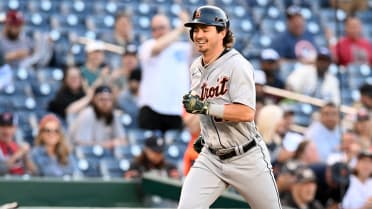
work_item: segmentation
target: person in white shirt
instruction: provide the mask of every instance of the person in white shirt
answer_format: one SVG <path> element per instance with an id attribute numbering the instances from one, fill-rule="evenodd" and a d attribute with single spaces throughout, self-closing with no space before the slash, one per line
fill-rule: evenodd
<path id="1" fill-rule="evenodd" d="M 372 151 L 364 151 L 359 153 L 357 163 L 354 169 L 354 173 L 350 177 L 350 184 L 348 189 L 343 199 L 342 204 L 342 209 L 368 209 L 372 208 Z"/>
<path id="2" fill-rule="evenodd" d="M 139 49 L 139 58 L 142 69 L 142 79 L 140 84 L 139 97 L 139 104 L 140 108 L 139 117 L 139 127 L 143 129 L 154 130 L 160 130 L 164 132 L 170 129 L 182 129 L 182 97 L 189 88 L 189 77 L 188 70 L 191 60 L 192 48 L 190 43 L 183 41 L 179 41 L 181 36 L 187 31 L 182 25 L 188 20 L 188 16 L 185 12 L 181 12 L 179 17 L 182 24 L 179 24 L 179 26 L 172 30 L 170 24 L 168 17 L 160 14 L 155 15 L 152 19 L 151 25 L 152 33 L 152 38 L 144 42 Z"/>

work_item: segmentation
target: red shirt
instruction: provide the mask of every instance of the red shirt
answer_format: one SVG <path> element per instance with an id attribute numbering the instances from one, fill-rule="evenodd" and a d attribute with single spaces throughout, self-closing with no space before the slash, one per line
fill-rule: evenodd
<path id="1" fill-rule="evenodd" d="M 338 62 L 338 64 L 345 66 L 349 64 L 354 62 L 368 64 L 372 65 L 372 46 L 367 39 L 361 38 L 354 40 L 348 37 L 344 37 L 340 39 L 340 40 L 333 49 L 332 49 L 337 58 Z"/>
<path id="2" fill-rule="evenodd" d="M 12 141 L 9 143 L 3 142 L 5 141 L 0 140 L 0 150 L 3 154 L 4 157 L 7 158 L 11 156 L 19 150 L 19 149 L 18 145 L 14 142 Z M 10 174 L 19 175 L 23 175 L 25 172 L 23 166 L 23 162 L 20 160 L 18 160 L 13 167 L 10 168 L 9 171 Z"/>

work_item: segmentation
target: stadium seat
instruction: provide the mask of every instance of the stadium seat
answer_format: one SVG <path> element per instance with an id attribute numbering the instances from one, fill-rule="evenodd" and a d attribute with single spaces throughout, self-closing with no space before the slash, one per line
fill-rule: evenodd
<path id="1" fill-rule="evenodd" d="M 130 167 L 130 161 L 126 159 L 119 160 L 114 158 L 105 158 L 107 159 L 102 159 L 100 162 L 100 171 L 102 175 L 102 177 L 106 179 L 119 178 L 123 178 L 123 177 L 125 173 Z"/>

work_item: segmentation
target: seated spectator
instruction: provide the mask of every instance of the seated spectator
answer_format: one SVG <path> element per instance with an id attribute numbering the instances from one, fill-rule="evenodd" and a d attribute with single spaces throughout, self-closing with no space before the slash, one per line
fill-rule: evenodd
<path id="1" fill-rule="evenodd" d="M 152 136 L 152 137 L 147 138 L 145 142 L 145 146 L 141 154 L 132 161 L 129 169 L 124 175 L 125 178 L 137 178 L 142 176 L 144 172 L 157 171 L 161 176 L 164 172 L 168 177 L 177 179 L 181 177 L 178 171 L 176 166 L 165 160 L 164 150 L 165 148 L 165 143 L 163 139 Z"/>
<path id="2" fill-rule="evenodd" d="M 340 39 L 334 46 L 330 40 L 330 42 L 334 57 L 337 63 L 341 65 L 346 66 L 353 63 L 360 64 L 367 64 L 372 65 L 372 46 L 370 42 L 366 39 L 362 37 L 362 24 L 359 18 L 355 16 L 350 16 L 345 19 L 345 36 Z"/>
<path id="3" fill-rule="evenodd" d="M 105 48 L 102 42 L 94 41 L 87 43 L 85 50 L 86 54 L 86 59 L 85 64 L 80 68 L 83 77 L 89 86 L 96 86 L 104 84 L 108 82 L 109 77 L 108 75 L 110 71 L 109 67 L 105 65 L 104 60 L 105 59 L 104 52 Z"/>
<path id="4" fill-rule="evenodd" d="M 355 102 L 356 103 L 352 106 L 358 109 L 363 109 L 367 110 L 368 113 L 370 118 L 372 118 L 372 84 L 366 83 L 359 88 L 360 97 L 359 101 Z"/>
<path id="5" fill-rule="evenodd" d="M 314 142 L 319 153 L 321 162 L 326 162 L 329 155 L 333 152 L 338 150 L 341 139 L 339 127 L 338 125 L 339 121 L 339 113 L 337 108 L 335 104 L 331 103 L 328 103 L 321 107 L 320 112 L 320 116 L 319 121 L 315 121 L 310 125 L 305 134 L 305 138 L 306 138 Z"/>
<path id="6" fill-rule="evenodd" d="M 357 114 L 353 129 L 355 133 L 362 150 L 368 150 L 372 149 L 372 128 L 371 130 L 372 121 L 366 110 L 362 109 L 360 109 Z"/>
<path id="7" fill-rule="evenodd" d="M 9 174 L 14 175 L 35 174 L 37 170 L 29 155 L 30 147 L 28 144 L 17 144 L 14 140 L 16 129 L 16 123 L 15 118 L 12 113 L 8 112 L 0 113 L 0 175 Z"/>
<path id="8" fill-rule="evenodd" d="M 279 63 L 280 58 L 279 54 L 273 49 L 263 49 L 261 53 L 260 60 L 260 64 L 261 70 L 265 73 L 266 77 L 266 85 L 268 85 L 274 87 L 283 89 L 284 87 L 284 82 L 280 79 L 279 75 L 280 67 L 280 61 Z"/>
<path id="9" fill-rule="evenodd" d="M 277 36 L 277 38 L 273 40 L 273 48 L 278 52 L 280 56 L 283 61 L 295 61 L 299 58 L 297 54 L 303 51 L 315 50 L 316 52 L 315 42 L 312 35 L 306 31 L 306 24 L 301 12 L 301 8 L 295 5 L 294 5 L 287 8 L 286 12 L 287 18 L 287 30 Z"/>
<path id="10" fill-rule="evenodd" d="M 5 62 L 7 63 L 14 69 L 18 68 L 22 61 L 31 55 L 33 46 L 32 45 L 33 42 L 23 33 L 24 19 L 23 15 L 20 11 L 10 10 L 6 13 L 5 25 L 4 23 L 3 32 L 0 36 L 0 47 L 5 55 Z"/>
<path id="11" fill-rule="evenodd" d="M 355 133 L 351 131 L 346 131 L 346 132 L 342 134 L 342 137 L 340 147 L 337 151 L 332 152 L 329 156 L 327 160 L 327 164 L 333 164 L 337 162 L 343 162 L 347 164 L 351 167 L 355 164 L 355 159 L 357 155 L 360 151 L 361 150 L 361 146 L 359 142 L 359 139 Z"/>
<path id="12" fill-rule="evenodd" d="M 312 141 L 308 140 L 303 140 L 298 146 L 294 154 L 293 159 L 301 163 L 301 164 L 308 165 L 316 163 L 319 163 L 320 161 L 319 155 L 315 144 Z"/>
<path id="13" fill-rule="evenodd" d="M 286 82 L 287 89 L 303 94 L 321 99 L 332 102 L 336 104 L 340 104 L 340 97 L 339 82 L 337 78 L 332 74 L 328 72 L 328 68 L 332 62 L 331 55 L 327 48 L 321 48 L 318 52 L 315 64 L 316 65 L 310 64 L 299 65 L 289 76 Z"/>
<path id="14" fill-rule="evenodd" d="M 139 69 L 139 65 L 137 55 L 137 51 L 136 46 L 132 45 L 129 45 L 126 49 L 126 50 L 122 56 L 122 65 L 118 68 L 114 70 L 110 76 L 110 82 L 113 88 L 115 96 L 116 96 L 121 92 L 127 89 L 128 87 L 129 78 L 131 74 L 134 70 Z"/>
<path id="15" fill-rule="evenodd" d="M 307 168 L 298 168 L 295 172 L 295 181 L 290 188 L 290 192 L 285 195 L 281 199 L 282 205 L 287 207 L 299 209 L 307 208 L 316 209 L 322 209 L 324 208 L 319 201 L 318 202 L 315 198 L 317 187 L 316 181 L 316 177 L 314 173 L 311 169 Z"/>
<path id="16" fill-rule="evenodd" d="M 54 113 L 65 122 L 66 120 L 66 110 L 69 105 L 74 102 L 82 98 L 86 95 L 83 85 L 83 81 L 80 70 L 75 67 L 68 67 L 65 71 L 61 87 L 57 92 L 54 98 L 49 102 L 48 107 L 48 111 L 49 111 Z"/>
<path id="17" fill-rule="evenodd" d="M 350 185 L 342 201 L 342 208 L 347 209 L 363 209 L 372 208 L 372 153 L 369 151 L 365 152 L 360 152 L 358 155 L 358 159 L 353 173 L 350 177 Z"/>
<path id="18" fill-rule="evenodd" d="M 339 162 L 329 165 L 323 163 L 313 164 L 308 167 L 312 169 L 316 176 L 317 182 L 316 200 L 320 201 L 321 204 L 326 208 L 338 208 L 339 204 L 341 203 L 347 189 L 349 185 L 350 169 L 347 164 Z"/>
<path id="19" fill-rule="evenodd" d="M 123 126 L 120 120 L 120 114 L 115 111 L 114 104 L 114 100 L 111 88 L 105 85 L 97 87 L 94 91 L 94 95 L 91 102 L 91 105 L 83 109 L 69 127 L 70 127 L 70 134 L 72 142 L 78 145 L 100 145 L 104 147 L 110 149 L 116 146 L 126 144 L 125 134 Z"/>
<path id="20" fill-rule="evenodd" d="M 61 124 L 59 120 L 54 114 L 49 114 L 44 116 L 41 120 L 39 124 L 39 131 L 36 137 L 35 142 L 35 147 L 32 148 L 32 158 L 38 168 L 39 175 L 44 176 L 52 176 L 59 177 L 68 175 L 71 176 L 78 173 L 79 171 L 72 153 L 68 146 L 68 143 L 64 135 Z"/>
<path id="21" fill-rule="evenodd" d="M 141 79 L 141 71 L 142 70 L 139 69 L 132 71 L 129 77 L 128 88 L 120 94 L 117 100 L 118 107 L 126 113 L 131 117 L 131 122 L 129 126 L 127 127 L 132 128 L 137 128 L 139 127 L 138 120 L 139 110 L 138 99 L 139 87 Z"/>
<path id="22" fill-rule="evenodd" d="M 305 166 L 303 165 L 299 162 L 295 160 L 289 160 L 280 167 L 280 169 L 274 170 L 275 179 L 277 184 L 279 194 L 281 198 L 287 195 L 290 191 L 291 186 L 295 183 L 296 179 L 296 173 L 295 171 Z"/>

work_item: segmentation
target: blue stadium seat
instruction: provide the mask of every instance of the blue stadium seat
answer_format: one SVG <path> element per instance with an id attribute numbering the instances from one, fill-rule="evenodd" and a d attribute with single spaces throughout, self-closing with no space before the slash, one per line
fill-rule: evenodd
<path id="1" fill-rule="evenodd" d="M 119 160 L 114 158 L 109 158 L 105 159 L 102 159 L 100 162 L 100 167 L 101 173 L 103 178 L 123 178 L 123 177 L 125 173 L 130 167 L 130 161 L 126 159 Z"/>

